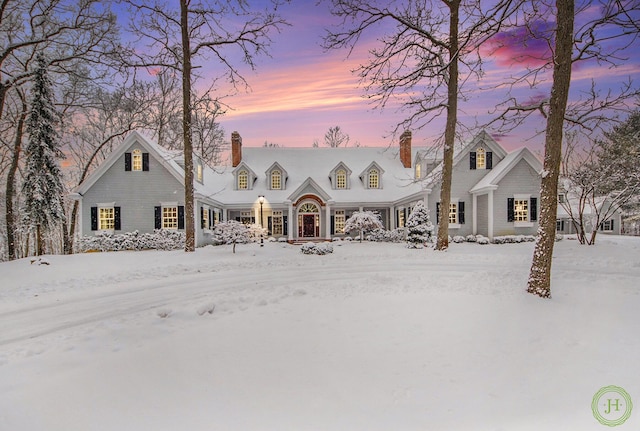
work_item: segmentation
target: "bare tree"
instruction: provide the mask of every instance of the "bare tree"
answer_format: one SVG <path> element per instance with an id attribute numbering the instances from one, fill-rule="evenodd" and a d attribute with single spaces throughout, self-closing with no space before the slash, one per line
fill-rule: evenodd
<path id="1" fill-rule="evenodd" d="M 142 2 L 135 0 L 128 0 L 133 15 L 130 21 L 132 30 L 138 37 L 136 48 L 142 48 L 141 43 L 146 43 L 148 55 L 140 55 L 141 49 L 130 51 L 134 59 L 131 65 L 146 68 L 160 68 L 173 71 L 182 78 L 182 117 L 185 179 L 185 252 L 195 252 L 195 218 L 193 179 L 193 114 L 192 95 L 193 81 L 197 78 L 193 70 L 192 60 L 206 61 L 213 59 L 224 68 L 223 74 L 234 87 L 248 85 L 235 62 L 239 57 L 253 69 L 254 65 L 254 56 L 265 53 L 270 41 L 269 36 L 270 32 L 279 30 L 286 23 L 275 13 L 277 1 L 272 10 L 252 11 L 248 3 L 242 0 L 232 0 L 217 2 L 202 0 L 180 0 L 178 10 L 162 2 Z"/>
<path id="2" fill-rule="evenodd" d="M 344 132 L 339 126 L 335 126 L 329 128 L 324 137 L 324 145 L 328 147 L 335 148 L 340 147 L 344 147 L 349 146 L 350 136 Z"/>
<path id="3" fill-rule="evenodd" d="M 409 116 L 402 124 L 396 125 L 394 132 L 411 127 L 418 128 L 424 127 L 441 114 L 446 114 L 441 182 L 440 205 L 445 208 L 450 207 L 454 147 L 458 112 L 458 102 L 464 83 L 481 74 L 481 61 L 478 50 L 484 42 L 499 31 L 503 23 L 517 8 L 517 1 L 508 0 L 496 2 L 449 0 L 371 1 L 353 0 L 332 0 L 332 14 L 342 18 L 340 31 L 329 31 L 324 44 L 327 49 L 349 48 L 351 52 L 359 41 L 369 33 L 379 34 L 381 30 L 389 32 L 378 38 L 379 46 L 371 50 L 368 64 L 361 65 L 357 70 L 369 96 L 380 108 L 384 108 L 391 98 L 397 96 L 402 97 L 402 106 Z M 436 250 L 448 249 L 448 211 L 440 211 Z"/>

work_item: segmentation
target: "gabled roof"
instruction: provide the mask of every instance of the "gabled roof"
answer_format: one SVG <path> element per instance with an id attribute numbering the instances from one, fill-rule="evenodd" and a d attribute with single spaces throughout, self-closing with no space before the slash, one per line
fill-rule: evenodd
<path id="1" fill-rule="evenodd" d="M 134 142 L 138 144 L 153 156 L 157 160 L 182 184 L 184 184 L 184 171 L 178 162 L 179 158 L 176 152 L 172 152 L 165 149 L 156 144 L 148 137 L 137 131 L 132 131 L 124 140 L 74 191 L 82 196 L 91 188 L 106 171 L 112 167 L 131 146 Z"/>
<path id="2" fill-rule="evenodd" d="M 385 171 L 379 164 L 374 161 L 373 161 L 360 173 L 359 178 L 363 178 L 367 175 L 370 170 L 374 168 L 378 170 L 380 175 L 384 174 L 386 172 Z"/>
<path id="3" fill-rule="evenodd" d="M 471 188 L 470 193 L 474 194 L 486 192 L 490 190 L 494 190 L 498 188 L 499 183 L 505 175 L 513 169 L 521 160 L 525 160 L 539 175 L 542 171 L 543 167 L 541 163 L 529 149 L 525 147 L 523 147 L 508 154 L 481 179 L 475 186 Z"/>
<path id="4" fill-rule="evenodd" d="M 332 199 L 331 196 L 310 177 L 308 177 L 299 187 L 294 190 L 288 198 L 289 201 L 294 201 L 301 197 L 302 195 L 306 194 L 305 190 L 309 188 L 316 194 L 325 201 L 328 201 Z"/>
<path id="5" fill-rule="evenodd" d="M 351 175 L 352 173 L 351 169 L 343 162 L 341 160 L 334 168 L 329 171 L 329 173 L 337 172 L 340 168 L 343 168 L 345 171 L 347 175 Z"/>
<path id="6" fill-rule="evenodd" d="M 288 174 L 286 170 L 276 161 L 265 171 L 265 175 L 269 175 L 274 169 L 279 169 L 277 170 L 281 171 L 283 178 L 287 178 L 288 176 Z"/>
<path id="7" fill-rule="evenodd" d="M 500 158 L 506 157 L 507 153 L 501 145 L 490 135 L 484 130 L 475 135 L 469 142 L 463 146 L 461 150 L 457 151 L 453 161 L 453 166 L 455 166 L 463 159 L 464 159 L 469 152 L 481 146 L 491 150 L 494 154 Z"/>

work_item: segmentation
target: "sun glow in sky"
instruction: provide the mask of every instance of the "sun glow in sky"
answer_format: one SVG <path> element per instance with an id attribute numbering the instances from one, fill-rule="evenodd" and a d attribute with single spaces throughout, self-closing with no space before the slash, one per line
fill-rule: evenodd
<path id="1" fill-rule="evenodd" d="M 326 52 L 320 47 L 325 28 L 337 21 L 329 13 L 327 3 L 294 2 L 283 9 L 283 16 L 291 25 L 274 35 L 269 57 L 258 58 L 256 71 L 247 70 L 243 72 L 251 88 L 249 92 L 241 92 L 224 100 L 231 108 L 220 121 L 227 135 L 235 130 L 240 133 L 246 146 L 260 146 L 267 142 L 287 147 L 311 146 L 315 139 L 322 143 L 325 132 L 331 127 L 338 126 L 351 137 L 351 142 L 367 146 L 385 146 L 396 143 L 392 140 L 391 131 L 408 113 L 399 111 L 400 100 L 391 103 L 384 110 L 374 109 L 374 105 L 364 98 L 364 88 L 354 70 L 367 59 L 367 45 L 376 43 L 375 34 L 362 41 L 347 59 L 347 50 Z M 549 50 L 545 44 L 535 43 L 522 44 L 522 37 L 516 31 L 497 35 L 493 44 L 482 51 L 485 72 L 480 89 L 461 105 L 459 120 L 471 130 L 491 117 L 491 113 L 504 97 L 507 77 L 516 69 L 539 64 L 541 58 L 548 56 Z M 617 88 L 630 77 L 640 78 L 640 62 L 637 56 L 615 68 L 594 62 L 585 62 L 573 68 L 572 97 L 577 98 L 590 87 L 592 78 L 600 88 Z M 536 114 L 529 122 L 508 134 L 494 132 L 494 136 L 509 150 L 526 144 L 540 155 L 542 148 L 545 120 L 541 114 Z M 419 130 L 414 130 L 414 145 L 428 145 L 444 131 L 444 120 L 442 116 Z M 549 96 L 544 88 L 532 89 L 522 83 L 515 92 L 521 100 L 534 100 Z M 538 23 L 539 29 L 552 28 L 552 24 Z M 538 77 L 550 79 L 550 73 Z"/>

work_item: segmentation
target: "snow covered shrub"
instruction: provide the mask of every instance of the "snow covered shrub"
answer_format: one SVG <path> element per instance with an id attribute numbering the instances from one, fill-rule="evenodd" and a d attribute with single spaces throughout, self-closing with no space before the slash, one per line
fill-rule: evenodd
<path id="1" fill-rule="evenodd" d="M 555 241 L 558 242 L 563 240 L 564 238 L 565 237 L 561 234 L 556 234 Z"/>
<path id="2" fill-rule="evenodd" d="M 469 242 L 476 242 L 477 240 L 477 239 L 476 235 L 473 235 L 471 234 L 466 236 L 466 241 Z"/>
<path id="3" fill-rule="evenodd" d="M 168 230 L 156 230 L 153 234 L 147 233 L 141 235 L 138 231 L 128 232 L 116 235 L 106 232 L 100 232 L 93 236 L 85 236 L 80 238 L 78 242 L 78 250 L 81 252 L 96 251 L 101 251 L 146 250 L 150 249 L 165 250 L 171 250 L 184 248 L 185 236 L 184 232 Z"/>
<path id="4" fill-rule="evenodd" d="M 453 242 L 456 243 L 462 243 L 466 242 L 466 238 L 462 236 L 458 235 L 457 235 L 453 237 Z"/>
<path id="5" fill-rule="evenodd" d="M 217 224 L 214 229 L 214 237 L 216 238 L 224 244 L 233 244 L 233 253 L 235 253 L 235 248 L 237 243 L 247 243 L 251 241 L 251 235 L 250 230 L 246 225 L 234 220 L 223 222 Z"/>
<path id="6" fill-rule="evenodd" d="M 373 230 L 370 235 L 366 236 L 368 241 L 377 242 L 399 242 L 404 241 L 405 237 L 405 232 L 404 228 L 397 228 L 393 230 L 377 229 Z"/>
<path id="7" fill-rule="evenodd" d="M 248 228 L 250 241 L 257 242 L 259 242 L 261 238 L 265 238 L 266 237 L 268 232 L 267 229 L 262 227 L 258 224 L 250 224 L 252 225 L 248 225 Z"/>
<path id="8" fill-rule="evenodd" d="M 284 243 L 288 242 L 287 238 L 283 236 L 278 238 L 278 242 L 283 243 Z"/>
<path id="9" fill-rule="evenodd" d="M 476 240 L 477 244 L 484 245 L 488 245 L 490 242 L 488 238 L 481 235 L 477 235 L 476 238 Z"/>
<path id="10" fill-rule="evenodd" d="M 310 254 L 323 255 L 333 253 L 333 246 L 329 243 L 322 243 L 318 244 L 311 242 L 301 245 L 301 252 L 304 254 Z"/>
<path id="11" fill-rule="evenodd" d="M 434 228 L 433 224 L 430 220 L 429 211 L 421 200 L 414 207 L 406 222 L 407 236 L 407 248 L 421 248 L 422 246 L 430 241 Z"/>
<path id="12" fill-rule="evenodd" d="M 378 214 L 371 211 L 356 211 L 345 221 L 344 232 L 347 233 L 354 231 L 360 232 L 359 233 L 360 242 L 364 238 L 364 233 L 373 231 L 375 229 L 382 229 L 384 228 Z"/>

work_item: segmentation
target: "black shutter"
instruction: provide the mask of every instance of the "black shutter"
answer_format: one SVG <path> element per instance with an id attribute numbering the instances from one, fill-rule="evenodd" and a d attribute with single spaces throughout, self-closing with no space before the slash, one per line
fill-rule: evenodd
<path id="1" fill-rule="evenodd" d="M 96 207 L 91 207 L 91 230 L 93 231 L 98 230 L 98 208 Z"/>
<path id="2" fill-rule="evenodd" d="M 440 220 L 439 213 L 440 215 L 440 202 L 437 202 L 436 205 L 436 224 L 439 224 Z"/>
<path id="3" fill-rule="evenodd" d="M 161 229 L 162 227 L 162 210 L 161 206 L 155 206 L 154 209 L 154 215 L 155 229 Z"/>
<path id="4" fill-rule="evenodd" d="M 461 224 L 465 224 L 465 206 L 463 201 L 458 203 L 458 223 Z"/>
<path id="5" fill-rule="evenodd" d="M 288 235 L 288 216 L 283 216 L 283 235 Z"/>
<path id="6" fill-rule="evenodd" d="M 125 171 L 131 171 L 132 169 L 132 154 L 128 152 L 126 153 L 125 154 Z"/>
<path id="7" fill-rule="evenodd" d="M 201 219 L 201 229 L 206 229 L 207 227 L 205 224 L 205 220 L 204 216 L 205 208 L 203 207 L 201 207 L 200 215 Z"/>
<path id="8" fill-rule="evenodd" d="M 469 156 L 470 164 L 470 168 L 471 170 L 475 170 L 476 168 L 476 152 L 471 152 L 469 153 L 470 157 Z"/>
<path id="9" fill-rule="evenodd" d="M 209 228 L 211 228 L 215 226 L 215 214 L 214 210 L 209 209 Z"/>
<path id="10" fill-rule="evenodd" d="M 537 219 L 537 198 L 531 196 L 530 201 L 530 221 L 536 221 Z"/>
<path id="11" fill-rule="evenodd" d="M 121 214 L 120 207 L 114 207 L 114 230 L 121 230 Z"/>
<path id="12" fill-rule="evenodd" d="M 514 222 L 515 218 L 514 209 L 514 198 L 507 198 L 507 221 L 510 222 Z"/>
<path id="13" fill-rule="evenodd" d="M 335 234 L 335 216 L 331 216 L 330 219 L 330 234 Z"/>
<path id="14" fill-rule="evenodd" d="M 145 171 L 149 171 L 149 153 L 142 153 L 142 170 Z"/>
<path id="15" fill-rule="evenodd" d="M 396 210 L 396 215 L 395 220 L 396 226 L 394 226 L 398 228 L 400 227 L 399 220 L 399 214 L 400 214 L 399 210 Z"/>
<path id="16" fill-rule="evenodd" d="M 184 206 L 178 206 L 178 229 L 184 229 L 185 227 L 185 220 L 184 215 L 185 217 L 184 210 Z"/>
<path id="17" fill-rule="evenodd" d="M 256 224 L 256 220 L 255 217 L 251 217 L 251 224 Z"/>
<path id="18" fill-rule="evenodd" d="M 407 209 L 405 208 L 403 208 L 403 218 L 404 226 L 402 227 L 406 227 L 407 221 Z"/>
<path id="19" fill-rule="evenodd" d="M 241 217 L 236 217 L 235 220 L 239 222 L 241 222 Z"/>
<path id="20" fill-rule="evenodd" d="M 272 233 L 272 216 L 268 216 L 267 220 L 268 222 L 267 231 L 268 229 L 268 235 L 271 235 Z"/>
<path id="21" fill-rule="evenodd" d="M 488 151 L 486 154 L 486 169 L 492 169 L 492 152 Z"/>
<path id="22" fill-rule="evenodd" d="M 612 219 L 611 218 L 610 223 L 611 230 L 614 230 L 614 220 Z"/>

